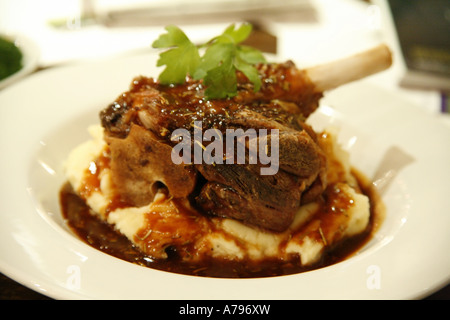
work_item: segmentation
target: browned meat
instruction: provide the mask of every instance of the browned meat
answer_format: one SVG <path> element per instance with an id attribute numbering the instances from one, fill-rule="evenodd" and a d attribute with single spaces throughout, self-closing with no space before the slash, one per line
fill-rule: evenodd
<path id="1" fill-rule="evenodd" d="M 152 132 L 132 123 L 130 131 L 126 138 L 119 138 L 112 136 L 107 137 L 106 140 L 109 145 L 111 152 L 111 174 L 115 187 L 123 202 L 138 206 L 145 205 L 152 201 L 161 184 L 167 187 L 173 197 L 186 197 L 191 194 L 195 186 L 197 175 L 192 166 L 180 165 L 174 165 L 171 160 L 171 153 L 172 147 L 160 139 Z"/>
<path id="2" fill-rule="evenodd" d="M 286 121 L 281 123 L 268 116 L 264 115 L 252 110 L 241 110 L 233 114 L 235 115 L 231 118 L 226 120 L 227 127 L 237 127 L 247 129 L 251 128 L 256 129 L 279 129 L 279 156 L 280 168 L 288 172 L 296 175 L 302 178 L 312 178 L 313 181 L 320 170 L 324 166 L 325 159 L 322 155 L 322 150 L 315 144 L 315 134 L 311 127 L 298 119 L 295 123 Z"/>
<path id="3" fill-rule="evenodd" d="M 153 78 L 138 77 L 131 82 L 130 90 L 122 94 L 111 104 L 100 113 L 102 124 L 110 135 L 125 137 L 128 133 L 132 122 L 143 126 L 161 136 L 165 136 L 177 128 L 190 128 L 194 120 L 202 120 L 205 128 L 223 127 L 224 121 L 232 116 L 235 112 L 250 109 L 284 124 L 294 125 L 299 120 L 305 119 L 317 108 L 319 99 L 323 96 L 321 92 L 316 92 L 313 85 L 303 71 L 297 69 L 291 61 L 283 64 L 267 64 L 258 66 L 262 82 L 261 90 L 255 93 L 252 85 L 242 73 L 238 72 L 238 95 L 232 99 L 205 101 L 204 96 L 204 88 L 201 82 L 188 79 L 184 85 L 174 86 L 165 86 L 158 84 Z"/>
<path id="4" fill-rule="evenodd" d="M 241 220 L 247 223 L 276 231 L 283 231 L 289 226 L 300 203 L 301 195 L 305 188 L 305 181 L 294 175 L 281 171 L 274 175 L 260 175 L 258 167 L 254 165 L 231 165 L 221 164 L 214 167 L 209 165 L 198 165 L 199 171 L 208 181 L 202 189 L 200 194 L 197 198 L 197 204 L 207 213 Z"/>
<path id="5" fill-rule="evenodd" d="M 305 71 L 297 69 L 293 62 L 288 61 L 282 64 L 265 64 L 259 65 L 259 72 L 263 82 L 261 90 L 257 92 L 253 92 L 253 88 L 242 73 L 238 73 L 238 80 L 241 84 L 239 93 L 235 100 L 242 103 L 250 103 L 254 101 L 266 101 L 279 100 L 285 102 L 292 102 L 291 107 L 296 105 L 294 112 L 301 115 L 306 118 L 317 108 L 319 99 L 323 94 L 317 91 L 314 84 L 310 80 Z"/>
<path id="6" fill-rule="evenodd" d="M 304 74 L 290 62 L 284 64 L 264 65 L 258 66 L 263 84 L 259 92 L 253 92 L 252 86 L 242 74 L 238 73 L 238 95 L 230 99 L 208 101 L 204 98 L 202 82 L 187 79 L 185 85 L 173 86 L 162 86 L 151 78 L 139 77 L 134 80 L 129 90 L 118 97 L 116 101 L 102 111 L 100 117 L 106 133 L 106 140 L 111 150 L 111 165 L 113 182 L 118 192 L 127 203 L 141 205 L 152 202 L 157 187 L 164 185 L 172 197 L 189 197 L 197 208 L 208 214 L 234 218 L 253 225 L 277 231 L 284 231 L 292 221 L 295 212 L 303 202 L 310 201 L 319 196 L 326 186 L 325 174 L 326 158 L 316 142 L 315 133 L 304 121 L 317 107 L 321 94 L 317 92 Z M 261 175 L 260 169 L 268 166 L 258 162 L 254 164 L 247 161 L 243 164 L 174 164 L 171 159 L 171 151 L 176 142 L 170 139 L 172 131 L 181 128 L 194 132 L 194 121 L 202 121 L 202 131 L 212 128 L 226 136 L 226 129 L 279 129 L 279 169 L 274 175 Z M 271 150 L 272 140 L 258 135 L 258 144 L 266 138 L 267 150 Z M 250 143 L 248 139 L 246 146 L 248 151 Z M 205 141 L 203 147 L 208 146 Z"/>

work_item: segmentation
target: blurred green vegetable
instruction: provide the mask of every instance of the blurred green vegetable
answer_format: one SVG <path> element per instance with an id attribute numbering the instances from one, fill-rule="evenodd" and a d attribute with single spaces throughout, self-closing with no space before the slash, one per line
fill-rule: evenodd
<path id="1" fill-rule="evenodd" d="M 22 53 L 18 47 L 11 41 L 5 38 L 0 37 L 0 80 L 1 80 L 13 74 L 22 68 Z"/>

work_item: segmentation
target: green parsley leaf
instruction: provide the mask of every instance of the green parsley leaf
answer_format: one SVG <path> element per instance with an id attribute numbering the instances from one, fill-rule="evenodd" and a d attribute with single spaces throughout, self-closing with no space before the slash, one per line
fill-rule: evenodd
<path id="1" fill-rule="evenodd" d="M 239 50 L 238 54 L 240 58 L 249 64 L 255 64 L 259 63 L 264 62 L 266 61 L 264 55 L 258 50 L 249 46 L 247 46 L 241 45 L 240 47 L 239 45 Z"/>
<path id="2" fill-rule="evenodd" d="M 229 43 L 216 43 L 216 44 L 209 46 L 205 52 L 193 76 L 194 78 L 198 80 L 202 79 L 206 76 L 208 71 L 217 67 L 224 61 L 232 57 L 234 48 L 233 44 Z"/>
<path id="3" fill-rule="evenodd" d="M 255 92 L 259 90 L 261 86 L 261 82 L 257 70 L 253 65 L 260 62 L 265 62 L 264 56 L 257 50 L 247 46 L 239 45 L 242 42 L 249 36 L 252 30 L 251 24 L 242 24 L 237 30 L 233 23 L 220 35 L 214 38 L 207 43 L 207 48 L 195 75 L 198 80 L 200 75 L 209 81 L 204 85 L 207 85 L 206 96 L 210 99 L 220 99 L 228 97 L 234 97 L 237 93 L 237 84 L 231 85 L 232 81 L 237 82 L 235 73 L 237 69 L 245 74 L 249 80 L 253 83 Z"/>
<path id="4" fill-rule="evenodd" d="M 175 26 L 171 25 L 165 28 L 169 33 L 161 35 L 158 39 L 153 42 L 152 47 L 157 48 L 170 48 L 170 49 L 160 54 L 160 58 L 157 62 L 157 66 L 161 66 L 166 65 L 166 67 L 160 75 L 159 79 L 162 84 L 179 84 L 184 83 L 187 75 L 192 75 L 195 71 L 200 61 L 200 56 L 197 48 L 189 39 L 182 30 Z"/>
<path id="5" fill-rule="evenodd" d="M 257 69 L 252 65 L 247 63 L 244 59 L 237 58 L 235 62 L 235 67 L 242 72 L 243 72 L 246 77 L 253 83 L 255 92 L 259 91 L 261 87 L 261 79 L 259 78 L 259 74 Z"/>
<path id="6" fill-rule="evenodd" d="M 236 72 L 231 59 L 228 58 L 222 62 L 221 65 L 209 70 L 204 78 L 204 82 L 206 86 L 205 95 L 209 99 L 221 99 L 230 97 L 234 96 L 237 89 L 237 85 Z"/>
<path id="7" fill-rule="evenodd" d="M 157 64 L 159 66 L 166 65 L 166 69 L 159 76 L 160 82 L 164 84 L 178 84 L 184 82 L 187 74 L 198 80 L 203 79 L 206 87 L 205 93 L 206 99 L 220 99 L 232 97 L 237 94 L 237 83 L 236 70 L 241 71 L 254 86 L 255 91 L 260 90 L 261 82 L 258 72 L 254 65 L 266 61 L 262 53 L 258 50 L 241 44 L 251 33 L 253 25 L 244 23 L 238 28 L 233 24 L 226 28 L 222 34 L 212 39 L 200 47 L 206 49 L 203 56 L 199 55 L 198 49 L 179 28 L 172 26 L 165 27 L 168 33 L 160 36 L 152 45 L 156 48 L 171 48 L 161 54 Z"/>
<path id="8" fill-rule="evenodd" d="M 235 25 L 233 24 L 228 27 L 223 33 L 223 34 L 217 37 L 212 39 L 212 41 L 227 43 L 227 42 L 237 44 L 243 42 L 251 33 L 252 29 L 252 25 L 247 23 L 243 23 L 239 28 L 235 30 Z"/>

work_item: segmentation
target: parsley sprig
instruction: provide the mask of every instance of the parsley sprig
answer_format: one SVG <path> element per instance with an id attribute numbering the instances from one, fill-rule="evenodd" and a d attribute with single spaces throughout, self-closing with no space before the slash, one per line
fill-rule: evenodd
<path id="1" fill-rule="evenodd" d="M 201 45 L 195 45 L 186 35 L 183 31 L 174 25 L 170 25 L 165 28 L 167 32 L 154 41 L 152 47 L 162 49 L 168 49 L 160 54 L 157 66 L 166 66 L 159 76 L 159 81 L 163 84 L 182 84 L 188 75 L 197 80 L 203 79 L 206 88 L 205 95 L 207 99 L 221 99 L 235 96 L 237 92 L 237 85 L 236 70 L 240 70 L 249 80 L 253 84 L 255 92 L 260 90 L 261 82 L 255 64 L 266 61 L 262 53 L 256 49 L 241 43 L 248 38 L 252 30 L 252 25 L 245 23 L 238 28 L 232 23 L 222 34 Z M 203 56 L 199 53 L 204 49 Z"/>

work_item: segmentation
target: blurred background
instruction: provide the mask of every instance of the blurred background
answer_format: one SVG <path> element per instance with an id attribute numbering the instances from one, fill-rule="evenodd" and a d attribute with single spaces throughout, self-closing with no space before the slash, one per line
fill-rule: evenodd
<path id="1" fill-rule="evenodd" d="M 450 90 L 450 0 L 224 0 L 0 0 L 0 35 L 9 39 L 23 50 L 25 65 L 22 77 L 47 69 L 90 60 L 112 58 L 123 55 L 140 54 L 146 52 L 155 53 L 150 44 L 163 32 L 166 25 L 175 24 L 182 28 L 194 42 L 205 41 L 220 33 L 231 23 L 251 22 L 255 30 L 247 42 L 280 60 L 292 59 L 300 68 L 318 64 L 356 53 L 382 43 L 388 43 L 394 54 L 394 66 L 388 70 L 364 80 L 391 91 L 432 114 L 447 115 L 449 111 L 447 95 Z M 4 85 L 13 85 L 12 80 Z"/>
<path id="2" fill-rule="evenodd" d="M 358 52 L 382 42 L 388 43 L 395 53 L 394 68 L 370 79 L 402 95 L 432 112 L 446 111 L 446 92 L 450 90 L 449 69 L 450 0 L 407 1 L 397 0 L 182 0 L 0 0 L 0 34 L 12 37 L 21 37 L 21 42 L 28 41 L 34 44 L 33 51 L 36 55 L 35 68 L 40 69 L 81 61 L 141 52 L 145 50 L 151 51 L 151 44 L 168 24 L 175 24 L 181 27 L 193 41 L 204 41 L 222 32 L 230 23 L 250 22 L 256 27 L 249 43 L 268 53 L 274 54 L 281 60 L 292 59 L 300 66 L 308 66 L 321 63 Z M 406 65 L 397 30 L 402 30 L 402 40 L 409 34 L 415 34 L 426 25 L 430 26 L 429 21 L 441 21 L 440 25 L 436 24 L 426 31 L 439 41 L 447 41 L 442 51 L 433 52 L 420 47 L 413 48 L 414 55 L 423 57 L 428 54 L 433 59 L 439 57 L 443 59 L 447 68 L 446 74 L 441 73 L 430 87 L 430 82 L 420 78 L 413 81 L 403 81 L 410 67 Z M 434 12 L 426 12 L 428 8 L 435 8 Z M 407 39 L 413 42 L 417 39 Z"/>

